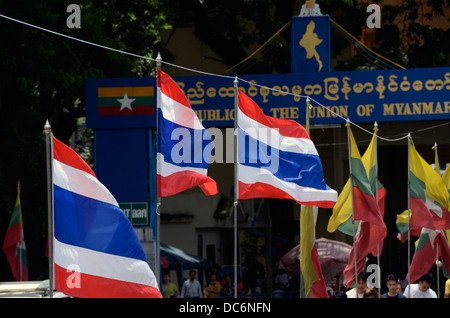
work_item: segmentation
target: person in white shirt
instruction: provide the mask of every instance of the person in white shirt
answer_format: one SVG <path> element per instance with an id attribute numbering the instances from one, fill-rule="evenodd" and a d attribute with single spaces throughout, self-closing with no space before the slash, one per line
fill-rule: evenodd
<path id="1" fill-rule="evenodd" d="M 198 280 L 196 280 L 196 271 L 192 269 L 189 273 L 189 279 L 184 282 L 182 288 L 182 290 L 180 296 L 182 298 L 202 298 L 202 289 L 200 284 Z"/>
<path id="2" fill-rule="evenodd" d="M 351 289 L 346 292 L 347 298 L 363 298 L 364 293 L 367 287 L 367 273 L 363 272 L 357 276 L 357 285 L 356 287 Z"/>
<path id="3" fill-rule="evenodd" d="M 437 298 L 437 296 L 436 292 L 431 289 L 432 279 L 430 275 L 429 274 L 425 274 L 420 278 L 418 283 L 416 284 L 411 284 L 407 286 L 406 287 L 404 292 L 403 295 L 408 298 Z"/>

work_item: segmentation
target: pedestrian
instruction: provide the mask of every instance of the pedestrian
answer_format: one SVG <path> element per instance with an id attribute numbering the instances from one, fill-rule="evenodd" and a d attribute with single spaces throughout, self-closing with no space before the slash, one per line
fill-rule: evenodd
<path id="1" fill-rule="evenodd" d="M 379 294 L 375 288 L 367 288 L 364 292 L 363 294 L 363 298 L 380 298 Z"/>
<path id="2" fill-rule="evenodd" d="M 184 282 L 182 288 L 180 296 L 182 298 L 202 298 L 202 292 L 200 283 L 196 278 L 196 271 L 192 269 L 189 273 L 189 279 Z"/>
<path id="3" fill-rule="evenodd" d="M 430 275 L 429 274 L 425 274 L 419 279 L 418 283 L 414 284 L 407 285 L 404 292 L 404 296 L 407 298 L 437 298 L 437 296 L 436 292 L 431 289 L 432 279 Z"/>
<path id="4" fill-rule="evenodd" d="M 397 283 L 397 292 L 398 294 L 402 294 L 403 296 L 403 289 L 401 281 L 399 280 Z"/>
<path id="5" fill-rule="evenodd" d="M 387 289 L 388 287 L 388 292 L 382 295 L 381 297 L 384 298 L 406 298 L 405 296 L 398 292 L 398 286 L 399 284 L 397 276 L 393 274 L 388 274 L 385 279 L 386 285 Z"/>
<path id="6" fill-rule="evenodd" d="M 363 272 L 357 276 L 357 285 L 356 287 L 351 289 L 346 292 L 347 296 L 347 298 L 362 298 L 367 287 L 367 273 Z"/>
<path id="7" fill-rule="evenodd" d="M 210 276 L 210 281 L 208 285 L 204 287 L 204 297 L 207 298 L 213 298 L 218 297 L 220 296 L 221 288 L 221 283 L 217 281 L 217 274 L 214 272 L 212 272 Z"/>
<path id="8" fill-rule="evenodd" d="M 445 285 L 444 298 L 450 298 L 450 279 L 447 279 Z"/>
<path id="9" fill-rule="evenodd" d="M 222 285 L 221 289 L 220 296 L 225 297 L 233 297 L 234 295 L 234 288 L 231 277 L 230 273 L 226 272 L 223 278 L 224 279 L 224 283 Z"/>
<path id="10" fill-rule="evenodd" d="M 163 276 L 163 297 L 166 298 L 176 298 L 179 294 L 178 288 L 175 284 L 171 282 L 170 275 L 167 273 L 166 272 Z"/>

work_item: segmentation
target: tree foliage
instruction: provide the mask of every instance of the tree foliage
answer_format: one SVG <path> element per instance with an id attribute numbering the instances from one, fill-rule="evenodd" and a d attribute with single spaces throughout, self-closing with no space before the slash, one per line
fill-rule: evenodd
<path id="1" fill-rule="evenodd" d="M 154 65 L 146 61 L 60 37 L 4 18 L 0 18 L 0 122 L 0 150 L 0 238 L 3 239 L 15 201 L 17 180 L 21 182 L 25 237 L 29 262 L 30 279 L 37 279 L 45 270 L 45 240 L 47 233 L 47 188 L 44 125 L 48 118 L 55 137 L 66 143 L 75 130 L 77 119 L 85 116 L 85 82 L 87 78 L 153 76 Z M 83 0 L 77 1 L 81 9 L 81 28 L 68 29 L 66 20 L 70 14 L 66 12 L 67 7 L 73 1 L 49 0 L 25 1 L 0 1 L 0 14 L 77 38 L 141 55 L 148 56 L 156 55 L 154 48 L 158 47 L 159 30 L 165 27 L 165 22 L 157 1 L 105 1 Z M 2 252 L 0 258 L 0 280 L 11 279 L 9 268 Z"/>
<path id="2" fill-rule="evenodd" d="M 381 28 L 376 30 L 376 44 L 375 51 L 393 61 L 406 67 L 426 67 L 443 66 L 449 64 L 450 32 L 447 25 L 430 27 L 434 19 L 444 17 L 450 6 L 450 2 L 444 0 L 414 1 L 401 1 L 384 4 L 382 0 L 367 1 L 345 0 L 319 0 L 321 12 L 328 15 L 352 34 L 359 39 L 368 16 L 366 9 L 369 3 L 379 4 L 381 8 Z M 296 11 L 304 1 L 259 0 L 261 1 L 243 0 L 230 1 L 222 0 L 162 0 L 167 20 L 175 29 L 182 27 L 193 27 L 196 36 L 218 54 L 225 65 L 232 66 L 246 58 L 253 49 L 261 45 L 295 15 L 300 14 Z M 290 73 L 290 32 L 285 32 L 252 65 L 239 73 Z M 362 67 L 381 68 L 373 60 L 360 53 L 336 63 L 335 70 L 355 70 Z M 332 26 L 331 51 L 333 58 L 341 54 L 343 49 L 349 47 L 349 41 Z"/>

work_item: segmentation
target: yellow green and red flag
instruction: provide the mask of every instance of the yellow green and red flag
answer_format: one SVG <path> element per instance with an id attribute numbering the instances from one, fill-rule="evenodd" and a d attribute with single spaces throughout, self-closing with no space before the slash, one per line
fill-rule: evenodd
<path id="1" fill-rule="evenodd" d="M 337 229 L 343 233 L 351 236 L 353 235 L 352 212 L 352 205 L 350 189 L 351 182 L 349 178 L 339 196 L 335 206 L 334 206 L 332 215 L 330 218 L 327 229 L 329 232 L 333 232 Z M 372 192 L 378 191 L 378 204 L 382 218 L 384 216 L 385 198 L 386 190 L 378 179 L 377 172 L 376 149 L 376 133 L 375 133 L 361 160 L 368 178 Z"/>
<path id="2" fill-rule="evenodd" d="M 6 234 L 2 250 L 5 254 L 10 265 L 11 270 L 15 279 L 18 281 L 28 281 L 28 270 L 26 252 L 23 228 L 23 222 L 20 197 L 20 184 L 18 184 L 17 191 L 17 197 L 15 205 Z"/>
<path id="3" fill-rule="evenodd" d="M 355 255 L 356 253 L 357 274 L 363 270 L 365 262 L 365 257 L 370 253 L 376 255 L 377 247 L 382 244 L 387 231 L 378 203 L 375 196 L 376 190 L 372 188 L 369 179 L 368 174 L 364 165 L 350 127 L 348 127 L 348 131 L 350 144 L 351 187 L 352 193 L 351 197 L 353 202 L 353 219 L 361 221 L 360 227 L 356 242 L 351 251 L 348 264 L 343 272 L 344 280 L 344 286 L 349 287 L 355 279 Z M 372 167 L 368 165 L 370 167 L 369 172 Z"/>
<path id="4" fill-rule="evenodd" d="M 420 228 L 435 229 L 450 229 L 449 191 L 440 175 L 422 158 L 412 144 L 411 140 L 409 140 L 409 160 L 410 164 L 409 171 L 409 200 L 411 212 L 410 226 L 415 226 Z"/>
<path id="5" fill-rule="evenodd" d="M 320 264 L 317 247 L 315 243 L 315 231 L 318 209 L 316 206 L 302 206 L 300 217 L 301 230 L 300 233 L 300 267 L 301 271 L 300 273 L 301 277 L 300 296 L 302 298 L 327 298 L 329 297 Z"/>
<path id="6" fill-rule="evenodd" d="M 97 89 L 98 105 L 98 116 L 122 116 L 145 115 L 154 115 L 155 104 L 154 87 L 152 86 L 136 86 L 134 87 L 100 87 Z"/>

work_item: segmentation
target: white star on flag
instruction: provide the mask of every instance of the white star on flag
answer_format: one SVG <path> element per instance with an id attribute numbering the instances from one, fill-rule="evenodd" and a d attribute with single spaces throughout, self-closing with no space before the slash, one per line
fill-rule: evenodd
<path id="1" fill-rule="evenodd" d="M 127 108 L 132 111 L 131 104 L 136 99 L 132 99 L 128 98 L 126 91 L 124 96 L 125 97 L 121 99 L 117 99 L 121 104 L 120 111 L 121 111 L 126 108 Z"/>

